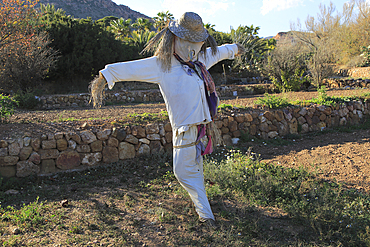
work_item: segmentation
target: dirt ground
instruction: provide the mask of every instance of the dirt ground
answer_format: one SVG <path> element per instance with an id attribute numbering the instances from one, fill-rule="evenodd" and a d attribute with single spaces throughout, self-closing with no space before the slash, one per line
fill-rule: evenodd
<path id="1" fill-rule="evenodd" d="M 318 135 L 308 135 L 296 140 L 292 140 L 286 145 L 275 145 L 260 141 L 250 142 L 243 144 L 246 147 L 252 147 L 253 152 L 261 155 L 260 158 L 265 162 L 272 162 L 276 164 L 294 168 L 304 167 L 315 172 L 320 176 L 326 179 L 332 180 L 336 180 L 356 189 L 370 192 L 370 129 L 365 130 L 357 130 L 351 133 L 337 132 Z M 146 113 L 158 113 L 166 109 L 164 103 L 151 103 L 149 104 L 131 104 L 120 106 L 107 106 L 100 109 L 84 108 L 52 110 L 53 111 L 17 111 L 11 118 L 8 124 L 0 124 L 0 139 L 16 138 L 27 132 L 32 135 L 37 135 L 46 131 L 51 131 L 80 129 L 82 124 L 86 123 L 98 126 L 109 125 L 112 121 L 117 120 L 129 114 L 135 113 L 139 114 Z M 253 106 L 256 99 L 262 95 L 241 98 L 223 99 L 221 103 L 246 106 Z M 369 93 L 370 89 L 358 89 L 356 90 L 334 90 L 326 92 L 330 96 L 338 96 L 361 95 L 364 93 Z M 290 100 L 303 99 L 311 99 L 317 96 L 317 92 L 296 92 L 283 95 Z"/>

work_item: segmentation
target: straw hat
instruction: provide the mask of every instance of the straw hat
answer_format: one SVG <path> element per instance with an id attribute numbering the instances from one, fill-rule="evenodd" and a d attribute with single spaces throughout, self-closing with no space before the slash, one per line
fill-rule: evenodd
<path id="1" fill-rule="evenodd" d="M 201 18 L 198 14 L 191 12 L 185 12 L 180 18 L 179 20 L 173 21 L 170 22 L 168 27 L 171 32 L 178 37 L 191 42 L 200 42 L 205 41 L 208 37 L 209 36 L 208 31 L 204 28 L 203 23 Z"/>

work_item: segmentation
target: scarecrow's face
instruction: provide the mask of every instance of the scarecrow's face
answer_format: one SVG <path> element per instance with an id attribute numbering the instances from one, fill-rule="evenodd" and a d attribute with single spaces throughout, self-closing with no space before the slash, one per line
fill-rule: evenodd
<path id="1" fill-rule="evenodd" d="M 176 37 L 175 38 L 175 52 L 185 61 L 193 61 L 197 59 L 198 53 L 199 53 L 204 42 L 193 42 L 187 41 L 183 39 Z"/>

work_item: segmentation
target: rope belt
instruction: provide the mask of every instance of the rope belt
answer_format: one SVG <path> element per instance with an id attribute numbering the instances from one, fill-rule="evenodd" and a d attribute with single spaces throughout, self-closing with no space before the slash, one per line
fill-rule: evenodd
<path id="1" fill-rule="evenodd" d="M 177 148 L 177 149 L 181 148 L 185 148 L 193 146 L 195 146 L 201 141 L 199 140 L 188 144 L 176 146 L 173 146 L 173 148 Z"/>

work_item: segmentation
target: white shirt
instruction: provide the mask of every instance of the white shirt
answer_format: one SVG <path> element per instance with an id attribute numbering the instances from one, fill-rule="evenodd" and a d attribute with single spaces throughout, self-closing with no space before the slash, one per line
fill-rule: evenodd
<path id="1" fill-rule="evenodd" d="M 155 56 L 149 58 L 126 62 L 117 63 L 106 65 L 105 69 L 100 71 L 108 82 L 109 89 L 113 88 L 115 82 L 124 81 L 141 81 L 158 84 L 164 99 L 172 127 L 175 135 L 187 131 L 190 126 L 207 123 L 212 121 L 205 95 L 204 83 L 195 72 L 191 75 L 187 74 L 181 63 L 177 61 L 175 57 L 171 57 L 171 68 L 169 72 L 163 72 L 161 65 Z M 218 46 L 218 52 L 214 57 L 209 47 L 207 51 L 206 61 L 203 56 L 199 56 L 199 59 L 208 69 L 218 62 L 225 59 L 233 59 L 238 51 L 237 45 L 233 44 Z"/>

